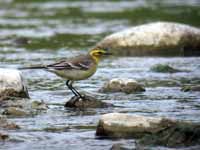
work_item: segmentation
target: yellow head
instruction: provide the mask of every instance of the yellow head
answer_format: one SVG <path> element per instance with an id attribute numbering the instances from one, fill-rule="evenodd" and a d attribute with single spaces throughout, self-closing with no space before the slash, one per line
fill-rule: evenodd
<path id="1" fill-rule="evenodd" d="M 107 51 L 108 50 L 101 49 L 92 49 L 89 53 L 90 56 L 98 63 L 101 58 L 107 56 L 111 55 L 112 54 Z"/>

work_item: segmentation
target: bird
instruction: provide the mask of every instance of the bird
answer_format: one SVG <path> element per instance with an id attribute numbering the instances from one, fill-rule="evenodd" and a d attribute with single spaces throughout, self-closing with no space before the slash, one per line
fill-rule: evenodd
<path id="1" fill-rule="evenodd" d="M 68 59 L 59 61 L 52 64 L 46 65 L 33 66 L 27 67 L 22 67 L 17 69 L 44 69 L 50 72 L 55 74 L 60 77 L 66 80 L 66 85 L 76 97 L 82 98 L 84 101 L 84 95 L 81 95 L 73 86 L 74 81 L 77 81 L 86 79 L 92 76 L 96 71 L 98 67 L 99 61 L 106 56 L 113 55 L 107 49 L 101 48 L 95 48 L 91 50 L 87 53 L 88 54 L 76 56 Z"/>

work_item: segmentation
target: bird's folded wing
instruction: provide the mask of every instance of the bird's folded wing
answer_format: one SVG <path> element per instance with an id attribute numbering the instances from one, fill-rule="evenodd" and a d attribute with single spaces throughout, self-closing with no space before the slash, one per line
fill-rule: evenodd
<path id="1" fill-rule="evenodd" d="M 52 64 L 47 66 L 47 68 L 58 70 L 67 70 L 65 69 L 69 70 L 73 70 L 71 69 L 76 70 L 88 70 L 90 68 L 91 62 L 88 60 L 84 60 L 76 62 L 61 61 L 57 63 Z"/>

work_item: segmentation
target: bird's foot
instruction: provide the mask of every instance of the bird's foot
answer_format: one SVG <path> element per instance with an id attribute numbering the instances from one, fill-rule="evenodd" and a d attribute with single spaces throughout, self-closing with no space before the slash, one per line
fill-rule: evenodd
<path id="1" fill-rule="evenodd" d="M 78 97 L 78 100 L 81 101 L 82 99 L 82 101 L 86 100 L 86 96 L 85 95 L 81 95 L 81 93 Z"/>

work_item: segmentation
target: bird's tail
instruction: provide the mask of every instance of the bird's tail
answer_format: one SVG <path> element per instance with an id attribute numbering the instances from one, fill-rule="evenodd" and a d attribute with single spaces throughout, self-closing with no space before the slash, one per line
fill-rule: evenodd
<path id="1" fill-rule="evenodd" d="M 33 69 L 45 69 L 47 67 L 45 66 L 31 66 L 27 67 L 23 67 L 17 68 L 20 70 Z"/>

